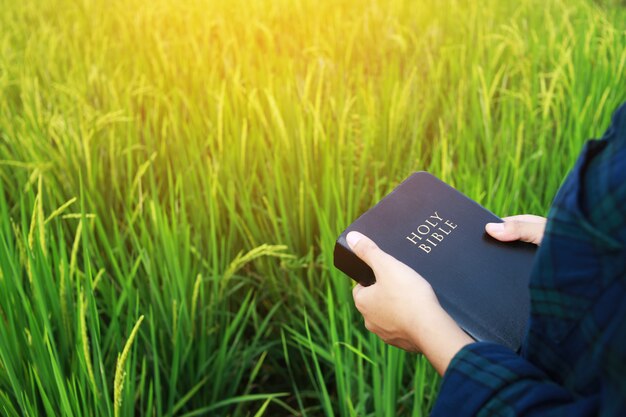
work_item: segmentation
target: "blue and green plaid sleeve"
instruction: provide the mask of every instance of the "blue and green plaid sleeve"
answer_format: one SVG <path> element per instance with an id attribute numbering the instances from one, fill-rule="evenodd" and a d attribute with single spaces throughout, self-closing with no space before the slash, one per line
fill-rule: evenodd
<path id="1" fill-rule="evenodd" d="M 467 416 L 521 416 L 570 417 L 597 416 L 604 400 L 609 405 L 622 399 L 603 397 L 599 393 L 583 396 L 576 395 L 562 386 L 552 381 L 547 374 L 520 356 L 500 345 L 484 342 L 479 342 L 466 346 L 454 358 L 445 374 L 438 400 L 432 413 L 431 417 L 448 416 L 462 417 Z M 606 415 L 616 416 L 624 414 L 611 413 Z"/>
<path id="2" fill-rule="evenodd" d="M 497 344 L 482 342 L 470 344 L 456 354 L 446 371 L 432 416 L 524 416 L 571 417 L 594 416 L 609 417 L 626 416 L 626 105 L 622 105 L 613 115 L 612 124 L 601 140 L 588 141 L 576 163 L 558 192 L 550 209 L 545 234 L 536 257 L 530 282 L 531 310 L 528 333 L 519 354 Z"/>

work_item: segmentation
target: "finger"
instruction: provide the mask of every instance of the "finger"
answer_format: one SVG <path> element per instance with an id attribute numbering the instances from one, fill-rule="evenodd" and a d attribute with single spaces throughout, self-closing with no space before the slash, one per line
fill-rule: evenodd
<path id="1" fill-rule="evenodd" d="M 376 330 L 377 328 L 372 323 L 367 320 L 365 320 L 364 323 L 365 328 L 369 331 L 376 334 Z"/>
<path id="2" fill-rule="evenodd" d="M 501 241 L 506 242 L 519 240 L 539 245 L 543 236 L 545 227 L 545 223 L 528 222 L 516 220 L 509 220 L 502 223 L 488 223 L 485 227 L 486 232 L 493 237 Z"/>
<path id="3" fill-rule="evenodd" d="M 352 290 L 354 303 L 358 311 L 363 314 L 367 311 L 367 307 L 371 304 L 372 296 L 371 292 L 372 288 L 375 284 L 371 286 L 365 287 L 358 283 Z"/>
<path id="4" fill-rule="evenodd" d="M 505 222 L 508 221 L 516 221 L 532 223 L 538 223 L 545 224 L 547 220 L 545 217 L 534 215 L 527 214 L 523 214 L 521 215 L 517 215 L 504 217 L 502 218 Z"/>
<path id="5" fill-rule="evenodd" d="M 390 265 L 390 260 L 396 260 L 382 250 L 369 238 L 359 232 L 351 231 L 346 235 L 346 240 L 351 249 L 356 255 L 370 266 L 375 273 L 377 270 L 381 271 L 385 269 L 385 267 Z M 377 279 L 381 278 L 377 274 Z"/>
<path id="6" fill-rule="evenodd" d="M 352 291 L 353 297 L 356 301 L 357 295 L 360 291 L 364 289 L 364 288 L 361 284 L 357 283 L 353 288 Z"/>

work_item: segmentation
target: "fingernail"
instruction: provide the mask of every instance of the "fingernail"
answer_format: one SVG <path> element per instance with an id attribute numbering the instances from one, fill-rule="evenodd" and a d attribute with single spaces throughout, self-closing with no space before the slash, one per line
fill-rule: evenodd
<path id="1" fill-rule="evenodd" d="M 346 239 L 347 242 L 351 249 L 352 249 L 363 236 L 362 234 L 356 231 L 352 231 L 347 234 Z"/>
<path id="2" fill-rule="evenodd" d="M 504 230 L 504 223 L 488 223 L 486 226 L 488 231 L 494 233 L 502 233 Z"/>

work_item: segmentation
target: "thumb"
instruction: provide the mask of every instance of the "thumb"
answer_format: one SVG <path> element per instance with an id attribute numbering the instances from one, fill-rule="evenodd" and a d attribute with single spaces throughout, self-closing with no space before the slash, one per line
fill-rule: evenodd
<path id="1" fill-rule="evenodd" d="M 378 269 L 383 268 L 388 261 L 390 257 L 387 253 L 380 249 L 371 239 L 357 231 L 350 231 L 346 237 L 346 241 L 351 249 L 358 257 L 369 265 L 375 273 Z"/>
<path id="2" fill-rule="evenodd" d="M 514 241 L 518 240 L 531 243 L 538 245 L 540 244 L 544 233 L 545 223 L 541 223 L 513 220 L 507 220 L 503 223 L 488 223 L 485 227 L 487 233 L 498 240 L 505 242 Z"/>

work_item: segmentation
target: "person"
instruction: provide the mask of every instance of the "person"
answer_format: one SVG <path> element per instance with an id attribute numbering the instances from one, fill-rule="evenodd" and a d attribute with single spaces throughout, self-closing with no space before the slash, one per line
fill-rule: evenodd
<path id="1" fill-rule="evenodd" d="M 529 283 L 531 303 L 528 329 L 519 354 L 492 342 L 476 342 L 464 333 L 440 305 L 429 283 L 416 272 L 379 248 L 372 240 L 358 232 L 350 232 L 346 238 L 351 249 L 373 269 L 377 282 L 367 288 L 357 284 L 353 290 L 354 303 L 364 318 L 366 327 L 388 343 L 413 352 L 422 352 L 443 377 L 440 391 L 431 416 L 626 416 L 626 102 L 613 114 L 611 126 L 600 140 L 588 140 L 574 166 L 557 192 L 546 219 L 538 216 L 526 215 L 503 218 L 504 222 L 486 224 L 486 232 L 494 238 L 503 241 L 523 240 L 538 245 Z"/>

